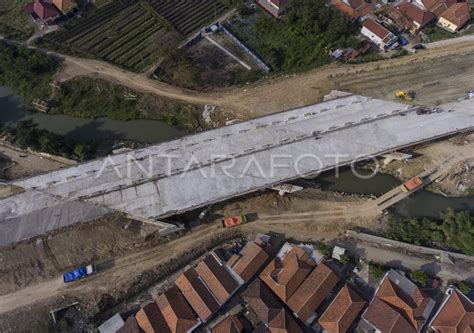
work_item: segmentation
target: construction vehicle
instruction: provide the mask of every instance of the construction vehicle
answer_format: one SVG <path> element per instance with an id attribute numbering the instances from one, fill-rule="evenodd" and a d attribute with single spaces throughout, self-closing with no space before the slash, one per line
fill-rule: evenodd
<path id="1" fill-rule="evenodd" d="M 415 190 L 419 188 L 423 185 L 423 181 L 420 177 L 416 177 L 409 180 L 402 185 L 402 191 L 405 192 L 410 192 Z"/>
<path id="2" fill-rule="evenodd" d="M 92 265 L 87 265 L 66 273 L 65 272 L 63 276 L 63 280 L 66 284 L 67 283 L 79 280 L 96 272 L 96 268 Z"/>
<path id="3" fill-rule="evenodd" d="M 241 215 L 239 216 L 229 217 L 225 218 L 222 222 L 224 227 L 226 228 L 230 228 L 243 224 L 247 223 L 247 219 L 245 215 Z"/>
<path id="4" fill-rule="evenodd" d="M 415 96 L 415 92 L 411 91 L 408 91 L 400 90 L 395 92 L 395 96 L 400 99 L 405 99 L 403 100 L 411 101 L 413 100 Z"/>

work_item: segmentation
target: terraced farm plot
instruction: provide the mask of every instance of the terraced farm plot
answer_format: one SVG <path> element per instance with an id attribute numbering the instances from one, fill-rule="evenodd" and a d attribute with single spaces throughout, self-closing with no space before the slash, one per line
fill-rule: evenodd
<path id="1" fill-rule="evenodd" d="M 221 1 L 215 0 L 149 0 L 150 4 L 157 13 L 165 19 L 180 33 L 186 35 L 198 29 L 213 20 L 221 16 L 228 8 Z"/>
<path id="2" fill-rule="evenodd" d="M 177 33 L 167 30 L 154 13 L 146 9 L 142 3 L 132 0 L 121 0 L 112 2 L 98 9 L 89 16 L 78 20 L 61 31 L 46 36 L 46 40 L 61 47 L 70 49 L 73 53 L 77 51 L 111 62 L 134 71 L 142 71 L 156 59 L 162 46 L 177 42 L 179 37 Z"/>
<path id="3" fill-rule="evenodd" d="M 144 70 L 159 58 L 163 52 L 175 47 L 185 36 L 203 26 L 224 13 L 228 9 L 221 1 L 214 0 L 115 0 L 97 9 L 89 15 L 83 18 L 79 18 L 62 30 L 43 37 L 47 42 L 51 43 L 63 51 L 71 54 L 86 55 L 113 63 L 133 71 L 140 72 Z"/>

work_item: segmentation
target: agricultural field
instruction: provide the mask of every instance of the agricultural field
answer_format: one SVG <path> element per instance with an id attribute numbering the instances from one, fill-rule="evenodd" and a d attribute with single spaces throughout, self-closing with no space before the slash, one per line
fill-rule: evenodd
<path id="1" fill-rule="evenodd" d="M 227 8 L 222 2 L 213 0 L 193 1 L 181 0 L 177 1 L 161 0 L 115 0 L 101 6 L 84 17 L 78 19 L 60 31 L 47 35 L 43 41 L 49 46 L 63 52 L 75 55 L 97 58 L 110 62 L 132 71 L 141 72 L 153 64 L 161 57 L 169 53 L 186 35 L 211 21 L 214 17 L 222 15 Z"/>
<path id="2" fill-rule="evenodd" d="M 223 2 L 212 0 L 203 0 L 199 1 L 181 0 L 149 0 L 150 4 L 157 13 L 165 19 L 181 34 L 186 35 L 205 25 L 205 24 L 222 15 L 227 9 Z"/>

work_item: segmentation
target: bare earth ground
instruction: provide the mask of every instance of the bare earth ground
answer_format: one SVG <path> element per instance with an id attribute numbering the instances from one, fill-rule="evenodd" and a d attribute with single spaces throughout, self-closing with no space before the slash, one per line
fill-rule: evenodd
<path id="1" fill-rule="evenodd" d="M 133 89 L 195 104 L 215 104 L 220 106 L 224 112 L 233 114 L 235 118 L 246 119 L 321 101 L 323 96 L 333 89 L 341 89 L 370 96 L 394 99 L 394 91 L 400 88 L 417 91 L 416 103 L 434 104 L 438 101 L 452 100 L 463 95 L 466 90 L 473 88 L 472 78 L 474 74 L 474 41 L 469 40 L 460 43 L 452 42 L 449 47 L 435 48 L 423 51 L 419 53 L 399 58 L 355 65 L 334 64 L 302 74 L 276 78 L 240 88 L 235 88 L 209 93 L 198 92 L 179 88 L 163 83 L 149 80 L 145 75 L 131 73 L 100 61 L 65 57 L 63 69 L 58 75 L 59 80 L 66 80 L 78 75 L 93 75 L 128 86 Z"/>

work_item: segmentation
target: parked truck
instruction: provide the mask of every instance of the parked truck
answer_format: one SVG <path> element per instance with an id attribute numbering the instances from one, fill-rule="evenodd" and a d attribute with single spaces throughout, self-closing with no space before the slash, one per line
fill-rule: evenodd
<path id="1" fill-rule="evenodd" d="M 64 282 L 67 283 L 79 280 L 96 272 L 96 268 L 92 265 L 87 265 L 66 273 L 64 273 L 63 278 Z"/>
<path id="2" fill-rule="evenodd" d="M 247 219 L 245 215 L 241 215 L 239 216 L 229 217 L 225 218 L 222 222 L 224 227 L 226 228 L 230 228 L 243 224 L 247 223 Z"/>
<path id="3" fill-rule="evenodd" d="M 409 180 L 402 185 L 402 191 L 405 192 L 410 192 L 417 189 L 423 185 L 423 181 L 420 177 L 416 177 Z"/>

